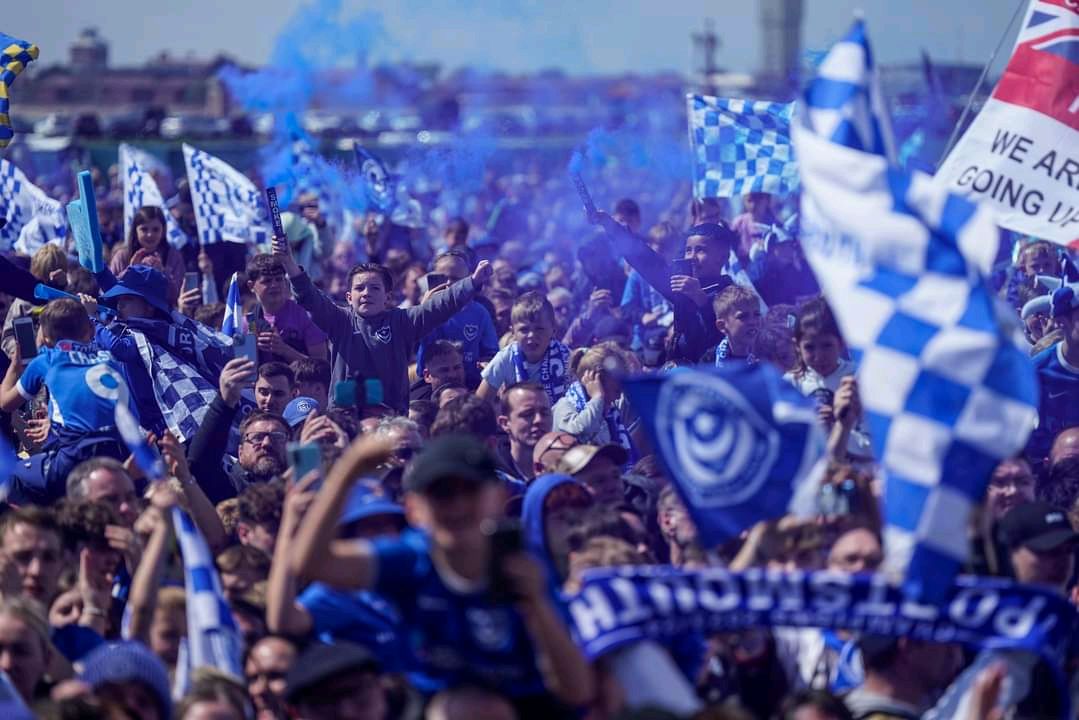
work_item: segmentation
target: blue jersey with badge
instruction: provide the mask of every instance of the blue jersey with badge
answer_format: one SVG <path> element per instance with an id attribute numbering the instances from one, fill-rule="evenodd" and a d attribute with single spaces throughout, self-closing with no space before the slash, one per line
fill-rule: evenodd
<path id="1" fill-rule="evenodd" d="M 381 538 L 373 541 L 378 564 L 377 592 L 396 604 L 401 614 L 402 627 L 409 629 L 411 651 L 419 669 L 434 687 L 454 687 L 470 684 L 496 688 L 508 697 L 521 697 L 546 692 L 535 662 L 535 651 L 521 617 L 510 604 L 493 604 L 486 592 L 451 589 L 433 565 L 426 536 L 414 531 L 406 531 L 399 539 Z"/>
<path id="2" fill-rule="evenodd" d="M 1053 440 L 1062 430 L 1079 425 L 1079 367 L 1072 366 L 1064 359 L 1062 343 L 1058 343 L 1034 357 L 1032 361 L 1038 374 L 1040 387 L 1039 424 L 1032 434 L 1028 446 L 1028 456 L 1038 462 L 1047 456 Z"/>
<path id="3" fill-rule="evenodd" d="M 88 432 L 106 430 L 115 427 L 115 407 L 118 399 L 128 402 L 129 393 L 120 368 L 111 354 L 94 345 L 61 340 L 52 348 L 44 347 L 25 369 L 16 387 L 23 397 L 30 400 L 38 393 L 43 385 L 48 388 L 50 396 L 50 417 L 53 422 L 69 430 Z"/>
<path id="4" fill-rule="evenodd" d="M 438 339 L 450 340 L 461 344 L 466 380 L 470 386 L 478 385 L 481 375 L 476 363 L 483 358 L 492 357 L 499 349 L 497 333 L 492 319 L 487 309 L 476 301 L 471 301 L 445 323 L 429 334 L 419 346 L 416 369 L 418 377 L 423 378 L 425 345 Z"/>

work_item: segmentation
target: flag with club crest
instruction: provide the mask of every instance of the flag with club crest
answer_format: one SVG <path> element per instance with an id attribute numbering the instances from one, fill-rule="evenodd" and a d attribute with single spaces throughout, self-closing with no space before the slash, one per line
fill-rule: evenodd
<path id="1" fill-rule="evenodd" d="M 687 98 L 690 143 L 693 157 L 694 197 L 738 197 L 751 192 L 764 192 L 784 195 L 798 188 L 798 173 L 790 138 L 790 122 L 793 105 L 788 103 L 721 98 L 690 94 Z"/>
<path id="2" fill-rule="evenodd" d="M 272 235 L 268 210 L 264 202 L 262 193 L 251 180 L 220 159 L 184 143 L 183 151 L 200 244 L 205 245 L 223 242 L 234 242 L 255 245 L 268 244 Z"/>
<path id="3" fill-rule="evenodd" d="M 36 45 L 0 33 L 0 150 L 10 143 L 14 135 L 10 119 L 10 106 L 9 102 L 10 90 L 15 79 L 26 67 L 29 63 L 38 58 L 39 50 Z"/>
<path id="4" fill-rule="evenodd" d="M 921 601 L 938 602 L 968 555 L 967 520 L 974 505 L 982 501 L 993 466 L 1023 447 L 1037 417 L 1037 381 L 1029 358 L 1015 347 L 998 321 L 988 277 L 1001 239 L 990 210 L 944 191 L 925 173 L 908 174 L 895 167 L 889 127 L 863 22 L 857 20 L 847 35 L 833 47 L 808 85 L 792 129 L 802 181 L 802 238 L 806 253 L 856 362 L 864 415 L 885 480 L 884 511 L 885 571 L 903 580 L 906 594 Z"/>
<path id="5" fill-rule="evenodd" d="M 166 206 L 164 199 L 151 173 L 161 166 L 160 162 L 150 154 L 131 145 L 121 143 L 119 147 L 119 161 L 123 182 L 124 208 L 124 227 L 123 234 L 125 238 L 129 236 L 132 221 L 137 210 L 145 206 L 153 206 L 161 208 L 164 214 L 166 223 L 166 239 L 173 248 L 180 249 L 187 244 L 188 238 L 179 227 Z"/>

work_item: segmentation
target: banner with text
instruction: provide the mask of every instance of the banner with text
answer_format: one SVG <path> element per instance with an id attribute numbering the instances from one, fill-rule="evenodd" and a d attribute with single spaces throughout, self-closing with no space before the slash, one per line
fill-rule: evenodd
<path id="1" fill-rule="evenodd" d="M 989 100 L 936 174 L 950 189 L 988 203 L 996 209 L 1001 227 L 1068 245 L 1079 240 L 1079 7 L 1074 0 L 1032 0 L 1011 58 Z"/>

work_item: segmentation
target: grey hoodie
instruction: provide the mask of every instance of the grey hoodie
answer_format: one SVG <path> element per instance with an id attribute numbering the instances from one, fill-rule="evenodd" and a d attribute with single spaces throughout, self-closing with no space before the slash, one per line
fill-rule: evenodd
<path id="1" fill-rule="evenodd" d="M 475 291 L 471 277 L 466 277 L 419 306 L 407 309 L 394 308 L 371 318 L 360 317 L 352 308 L 338 305 L 314 285 L 306 273 L 291 279 L 299 304 L 309 311 L 316 325 L 328 335 L 331 342 L 331 381 L 335 383 L 341 380 L 378 378 L 383 383 L 384 403 L 403 414 L 408 412 L 408 368 L 419 341 L 450 318 L 473 299 Z"/>

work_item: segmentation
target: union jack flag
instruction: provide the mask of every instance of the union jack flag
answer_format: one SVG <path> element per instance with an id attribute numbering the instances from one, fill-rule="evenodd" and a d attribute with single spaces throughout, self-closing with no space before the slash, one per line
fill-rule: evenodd
<path id="1" fill-rule="evenodd" d="M 1048 116 L 1074 129 L 1079 130 L 1079 3 L 1075 0 L 1032 0 L 1018 38 L 1015 50 L 993 94 L 999 100 L 1031 109 Z"/>

